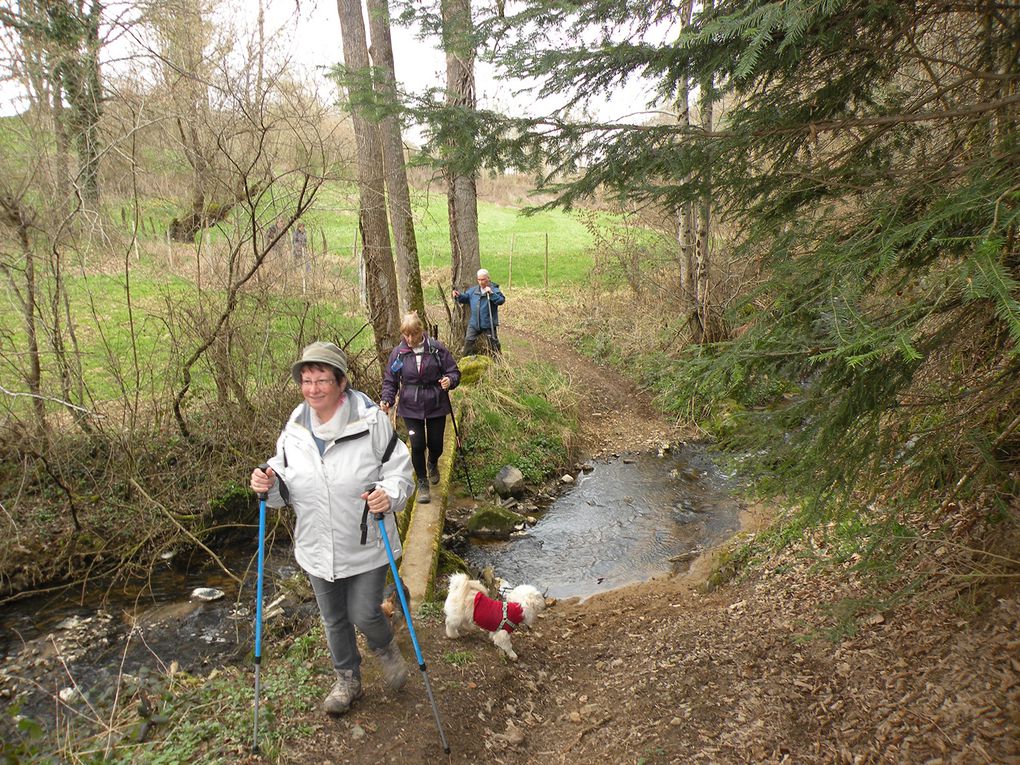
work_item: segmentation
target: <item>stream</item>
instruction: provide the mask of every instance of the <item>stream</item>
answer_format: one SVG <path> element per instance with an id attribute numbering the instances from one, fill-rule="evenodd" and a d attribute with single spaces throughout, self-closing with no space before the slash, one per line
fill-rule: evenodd
<path id="1" fill-rule="evenodd" d="M 661 455 L 654 453 L 625 454 L 595 465 L 555 499 L 534 526 L 503 542 L 476 541 L 466 554 L 469 562 L 480 569 L 489 566 L 511 586 L 528 582 L 555 598 L 582 597 L 683 569 L 700 550 L 720 542 L 739 529 L 739 503 L 730 496 L 731 482 L 716 466 L 704 447 L 688 444 Z"/>
<path id="2" fill-rule="evenodd" d="M 238 540 L 220 556 L 230 570 L 244 575 L 243 589 L 200 551 L 195 553 L 193 565 L 172 558 L 160 561 L 147 579 L 115 586 L 92 580 L 84 593 L 75 587 L 14 602 L 0 609 L 0 706 L 17 705 L 17 712 L 48 726 L 67 708 L 90 715 L 93 702 L 108 703 L 119 688 L 129 693 L 160 677 L 180 671 L 201 675 L 216 667 L 245 661 L 251 652 L 255 583 L 255 541 Z M 265 604 L 269 604 L 274 596 L 272 584 L 297 572 L 288 544 L 280 544 L 274 549 L 267 547 Z M 0 732 L 13 721 L 0 714 Z"/>

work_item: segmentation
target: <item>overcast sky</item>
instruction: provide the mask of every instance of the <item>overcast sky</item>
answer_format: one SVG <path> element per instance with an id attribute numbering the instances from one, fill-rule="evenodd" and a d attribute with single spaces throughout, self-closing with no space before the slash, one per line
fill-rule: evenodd
<path id="1" fill-rule="evenodd" d="M 335 88 L 318 69 L 330 67 L 342 61 L 342 46 L 336 0 L 264 0 L 266 11 L 265 28 L 279 56 L 314 75 L 323 91 L 335 94 Z M 394 25 L 392 31 L 396 73 L 403 89 L 417 93 L 431 86 L 441 86 L 445 77 L 445 62 L 435 40 L 419 40 L 411 30 Z M 533 96 L 521 96 L 516 94 L 525 84 L 496 81 L 491 67 L 479 61 L 476 65 L 476 90 L 481 107 L 532 115 L 550 111 L 555 104 L 536 104 Z M 648 97 L 646 88 L 634 83 L 617 97 L 592 106 L 599 118 L 605 120 L 622 117 L 642 110 Z M 226 9 L 219 31 L 224 32 L 229 27 L 245 37 L 256 29 L 259 0 L 222 0 Z M 138 44 L 136 30 L 120 31 L 113 29 L 104 52 L 104 69 L 108 74 L 118 69 L 118 59 L 128 60 L 131 56 L 129 46 Z M 27 105 L 19 96 L 20 89 L 11 82 L 0 84 L 0 114 L 12 114 L 20 111 Z M 138 7 L 133 0 L 111 0 L 106 9 L 109 18 L 133 16 Z"/>
<path id="2" fill-rule="evenodd" d="M 267 16 L 266 28 L 273 26 L 286 31 L 285 39 L 289 41 L 287 51 L 295 61 L 308 68 L 339 63 L 342 57 L 339 19 L 335 0 L 302 0 L 299 7 L 293 0 L 266 0 Z M 433 86 L 441 86 L 445 78 L 445 62 L 435 40 L 419 40 L 412 31 L 394 24 L 392 30 L 396 75 L 404 90 L 417 91 Z M 512 84 L 496 80 L 492 68 L 481 62 L 476 62 L 476 88 L 480 106 L 534 114 L 551 109 L 554 105 L 548 103 L 536 105 L 533 96 L 519 96 L 514 93 L 524 87 L 523 83 Z M 602 119 L 618 118 L 642 110 L 650 90 L 635 82 L 626 88 L 619 96 L 592 106 Z M 243 0 L 251 10 L 251 19 L 257 16 L 258 0 Z"/>

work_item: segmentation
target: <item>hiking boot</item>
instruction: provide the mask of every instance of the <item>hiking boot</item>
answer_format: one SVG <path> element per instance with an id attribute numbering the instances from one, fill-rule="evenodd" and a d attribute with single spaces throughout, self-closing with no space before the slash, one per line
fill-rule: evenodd
<path id="1" fill-rule="evenodd" d="M 398 691 L 406 684 L 408 677 L 408 670 L 407 665 L 398 647 L 395 638 L 387 646 L 381 649 L 374 649 L 373 651 L 381 663 L 385 683 L 391 691 Z"/>
<path id="2" fill-rule="evenodd" d="M 348 670 L 338 673 L 336 681 L 323 703 L 323 710 L 330 715 L 341 715 L 348 711 L 352 704 L 363 695 L 361 680 L 353 671 Z"/>
<path id="3" fill-rule="evenodd" d="M 427 480 L 419 480 L 417 487 L 417 495 L 416 502 L 419 504 L 429 503 L 431 499 L 430 494 L 430 486 Z"/>
<path id="4" fill-rule="evenodd" d="M 438 465 L 438 462 L 428 462 L 428 474 L 430 483 L 434 485 L 439 483 L 440 477 Z"/>

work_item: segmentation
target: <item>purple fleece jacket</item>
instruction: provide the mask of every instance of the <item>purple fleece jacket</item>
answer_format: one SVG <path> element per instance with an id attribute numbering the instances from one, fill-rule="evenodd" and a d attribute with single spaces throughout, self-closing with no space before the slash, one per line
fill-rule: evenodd
<path id="1" fill-rule="evenodd" d="M 424 340 L 425 347 L 420 370 L 414 352 L 404 340 L 390 353 L 383 379 L 381 401 L 392 405 L 399 389 L 400 397 L 397 414 L 402 417 L 421 419 L 449 415 L 451 410 L 449 397 L 438 384 L 443 375 L 451 379 L 451 390 L 459 384 L 460 372 L 452 355 L 445 345 L 438 340 L 425 335 Z"/>

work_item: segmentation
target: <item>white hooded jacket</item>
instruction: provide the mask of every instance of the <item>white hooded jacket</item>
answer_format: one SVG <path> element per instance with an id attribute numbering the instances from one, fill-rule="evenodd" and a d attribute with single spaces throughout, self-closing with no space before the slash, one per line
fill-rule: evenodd
<path id="1" fill-rule="evenodd" d="M 413 489 L 411 461 L 406 444 L 398 440 L 388 460 L 380 464 L 393 432 L 389 419 L 368 397 L 358 391 L 348 389 L 351 402 L 349 419 L 338 438 L 328 442 L 321 458 L 308 424 L 307 406 L 303 401 L 292 413 L 278 440 L 276 454 L 268 463 L 287 486 L 289 503 L 296 513 L 294 549 L 296 561 L 309 574 L 330 581 L 355 575 L 389 563 L 374 514 L 369 513 L 366 543 L 361 545 L 361 524 L 365 503 L 360 495 L 373 486 L 381 487 L 391 499 L 391 510 L 384 517 L 387 534 L 395 557 L 399 557 L 402 550 L 393 514 L 402 510 Z M 278 480 L 268 495 L 267 504 L 273 507 L 285 505 Z"/>

